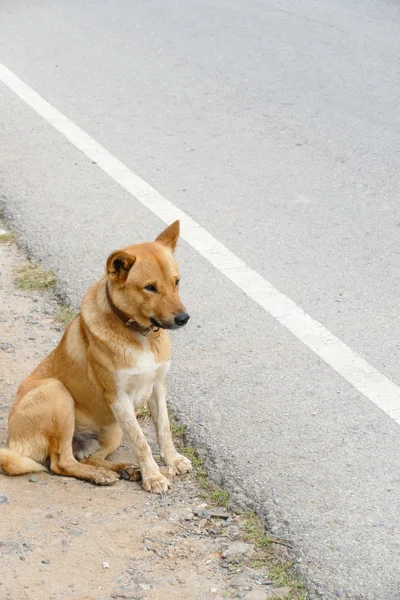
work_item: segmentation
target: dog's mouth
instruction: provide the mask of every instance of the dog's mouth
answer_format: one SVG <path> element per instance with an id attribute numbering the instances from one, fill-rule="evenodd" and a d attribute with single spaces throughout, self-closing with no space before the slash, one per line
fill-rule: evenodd
<path id="1" fill-rule="evenodd" d="M 150 321 L 153 327 L 159 329 L 171 329 L 175 328 L 174 323 L 165 322 L 163 321 L 159 321 L 156 319 L 152 317 L 150 317 Z"/>
<path id="2" fill-rule="evenodd" d="M 168 328 L 164 326 L 154 318 L 152 317 L 150 317 L 150 321 L 154 327 L 159 328 L 164 328 L 162 329 Z"/>
<path id="3" fill-rule="evenodd" d="M 148 318 L 155 328 L 170 329 L 178 329 L 186 324 L 190 317 L 185 313 L 181 313 L 176 316 L 172 322 L 159 321 L 153 317 Z"/>

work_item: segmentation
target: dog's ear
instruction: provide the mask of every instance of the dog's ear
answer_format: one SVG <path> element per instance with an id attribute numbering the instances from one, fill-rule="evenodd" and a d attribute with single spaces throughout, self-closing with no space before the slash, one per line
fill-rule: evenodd
<path id="1" fill-rule="evenodd" d="M 119 250 L 112 253 L 109 257 L 107 261 L 106 271 L 108 276 L 111 280 L 116 282 L 123 283 L 126 279 L 128 275 L 131 268 L 135 261 L 135 257 L 121 250 Z"/>
<path id="2" fill-rule="evenodd" d="M 180 222 L 181 221 L 177 220 L 169 226 L 157 237 L 155 241 L 161 244 L 167 248 L 170 252 L 174 252 L 177 244 L 180 232 Z"/>

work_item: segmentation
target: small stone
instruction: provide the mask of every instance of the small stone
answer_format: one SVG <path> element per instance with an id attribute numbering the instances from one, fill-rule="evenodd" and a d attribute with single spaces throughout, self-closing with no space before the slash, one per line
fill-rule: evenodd
<path id="1" fill-rule="evenodd" d="M 50 560 L 48 559 L 44 559 L 40 562 L 42 562 L 42 564 L 50 564 Z"/>
<path id="2" fill-rule="evenodd" d="M 236 562 L 240 560 L 245 556 L 252 556 L 254 553 L 254 547 L 252 544 L 248 544 L 243 542 L 233 542 L 227 549 L 222 552 L 222 558 L 229 562 Z"/>
<path id="3" fill-rule="evenodd" d="M 218 508 L 208 510 L 208 513 L 210 517 L 217 518 L 225 520 L 230 518 L 231 514 L 229 513 L 224 509 L 220 507 L 216 507 Z"/>
<path id="4" fill-rule="evenodd" d="M 227 528 L 226 532 L 231 539 L 237 539 L 241 537 L 242 535 L 241 531 L 239 527 L 235 525 L 231 525 Z"/>
<path id="5" fill-rule="evenodd" d="M 199 522 L 199 528 L 203 529 L 207 526 L 208 520 L 206 519 L 201 519 Z"/>
<path id="6" fill-rule="evenodd" d="M 6 352 L 10 353 L 14 353 L 15 351 L 15 349 L 13 345 L 9 343 L 0 343 L 0 349 Z"/>
<path id="7" fill-rule="evenodd" d="M 291 592 L 292 591 L 290 587 L 278 587 L 280 588 L 276 588 L 267 591 L 267 595 L 262 598 L 271 598 L 269 599 L 276 598 L 287 598 Z"/>
<path id="8" fill-rule="evenodd" d="M 188 513 L 184 516 L 184 520 L 187 521 L 192 521 L 194 517 L 194 515 L 191 511 L 190 513 Z"/>
<path id="9" fill-rule="evenodd" d="M 193 512 L 196 516 L 200 515 L 201 511 L 207 508 L 207 504 L 203 503 L 204 504 L 198 505 L 194 510 L 193 508 Z"/>
<path id="10" fill-rule="evenodd" d="M 144 583 L 140 583 L 138 584 L 141 589 L 147 591 L 151 589 L 151 586 L 148 584 Z"/>
<path id="11" fill-rule="evenodd" d="M 105 569 L 106 569 L 110 568 L 109 563 L 106 561 L 102 563 L 102 567 Z"/>
<path id="12" fill-rule="evenodd" d="M 145 596 L 145 592 L 139 589 L 135 589 L 137 590 L 125 590 L 123 591 L 119 590 L 111 593 L 111 598 L 117 600 L 138 600 L 143 599 Z"/>
<path id="13" fill-rule="evenodd" d="M 344 595 L 343 591 L 341 590 L 335 590 L 335 593 L 338 598 L 342 598 Z"/>
<path id="14" fill-rule="evenodd" d="M 164 558 L 164 552 L 158 549 L 155 552 L 156 555 L 160 558 Z"/>
<path id="15" fill-rule="evenodd" d="M 26 559 L 27 558 L 23 555 L 20 555 L 20 559 L 21 561 L 25 561 Z"/>
<path id="16" fill-rule="evenodd" d="M 251 573 L 249 570 L 245 570 L 234 577 L 229 584 L 231 588 L 239 588 L 248 586 L 248 580 Z"/>
<path id="17" fill-rule="evenodd" d="M 0 554 L 9 554 L 19 548 L 19 543 L 14 541 L 0 541 Z"/>
<path id="18" fill-rule="evenodd" d="M 244 596 L 245 600 L 265 600 L 266 597 L 265 592 L 259 589 L 257 589 L 249 592 Z"/>
<path id="19" fill-rule="evenodd" d="M 0 495 L 0 504 L 7 503 L 8 503 L 8 499 L 5 495 L 1 494 Z"/>
<path id="20" fill-rule="evenodd" d="M 34 477 L 32 476 L 30 477 L 29 478 L 29 482 L 34 483 L 38 480 Z"/>

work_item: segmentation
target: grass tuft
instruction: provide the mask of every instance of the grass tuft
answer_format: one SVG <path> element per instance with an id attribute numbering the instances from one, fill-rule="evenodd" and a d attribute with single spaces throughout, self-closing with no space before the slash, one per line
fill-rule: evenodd
<path id="1" fill-rule="evenodd" d="M 15 283 L 20 289 L 27 290 L 49 290 L 53 288 L 56 281 L 54 271 L 46 270 L 40 265 L 28 262 L 17 270 L 16 273 Z"/>
<path id="2" fill-rule="evenodd" d="M 61 323 L 66 327 L 70 324 L 77 315 L 79 313 L 77 313 L 67 305 L 65 304 L 61 304 L 59 309 L 55 316 L 55 320 Z"/>
<path id="3" fill-rule="evenodd" d="M 143 420 L 147 419 L 151 417 L 151 413 L 149 408 L 147 404 L 146 405 L 136 411 L 136 416 L 138 420 Z"/>
<path id="4" fill-rule="evenodd" d="M 183 439 L 185 434 L 185 425 L 179 423 L 173 419 L 170 423 L 172 435 L 177 438 Z"/>
<path id="5" fill-rule="evenodd" d="M 210 493 L 210 497 L 213 503 L 217 506 L 227 508 L 229 504 L 230 498 L 229 492 L 220 488 L 216 486 L 211 485 Z"/>
<path id="6" fill-rule="evenodd" d="M 293 565 L 293 563 L 289 562 L 285 562 L 277 564 L 268 571 L 268 576 L 274 583 L 275 587 L 288 586 L 292 587 L 293 583 L 293 578 L 289 572 Z"/>
<path id="7" fill-rule="evenodd" d="M 263 526 L 259 518 L 254 514 L 256 513 L 251 512 L 246 515 L 246 519 L 243 527 L 245 532 L 244 536 L 244 540 L 252 543 L 259 547 L 268 548 L 271 544 L 271 540 L 265 535 L 265 531 Z"/>
<path id="8" fill-rule="evenodd" d="M 16 234 L 12 232 L 7 231 L 3 233 L 0 233 L 0 243 L 5 244 L 15 242 L 16 238 Z M 1 228 L 1 222 L 0 224 L 0 230 Z"/>

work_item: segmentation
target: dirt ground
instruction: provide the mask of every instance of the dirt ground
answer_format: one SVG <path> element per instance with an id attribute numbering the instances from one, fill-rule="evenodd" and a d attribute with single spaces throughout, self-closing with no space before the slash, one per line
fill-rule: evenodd
<path id="1" fill-rule="evenodd" d="M 144 598 L 150 600 L 218 600 L 235 597 L 257 600 L 288 597 L 289 588 L 277 588 L 258 570 L 243 572 L 243 560 L 255 552 L 252 544 L 243 544 L 239 518 L 231 513 L 223 518 L 212 517 L 193 474 L 175 480 L 168 494 L 162 497 L 145 493 L 138 483 L 120 481 L 111 487 L 96 487 L 84 481 L 43 473 L 11 478 L 0 475 L 0 599 L 29 600 L 55 600 L 67 598 L 82 600 L 132 599 Z M 54 319 L 60 308 L 52 292 L 22 291 L 14 284 L 15 270 L 27 261 L 14 243 L 0 243 L 0 442 L 5 444 L 7 436 L 7 418 L 18 384 L 56 344 L 64 328 Z M 157 449 L 154 432 L 147 418 L 141 423 L 156 455 Z M 114 454 L 129 457 L 129 450 L 123 446 Z M 236 552 L 240 560 L 232 560 Z"/>

